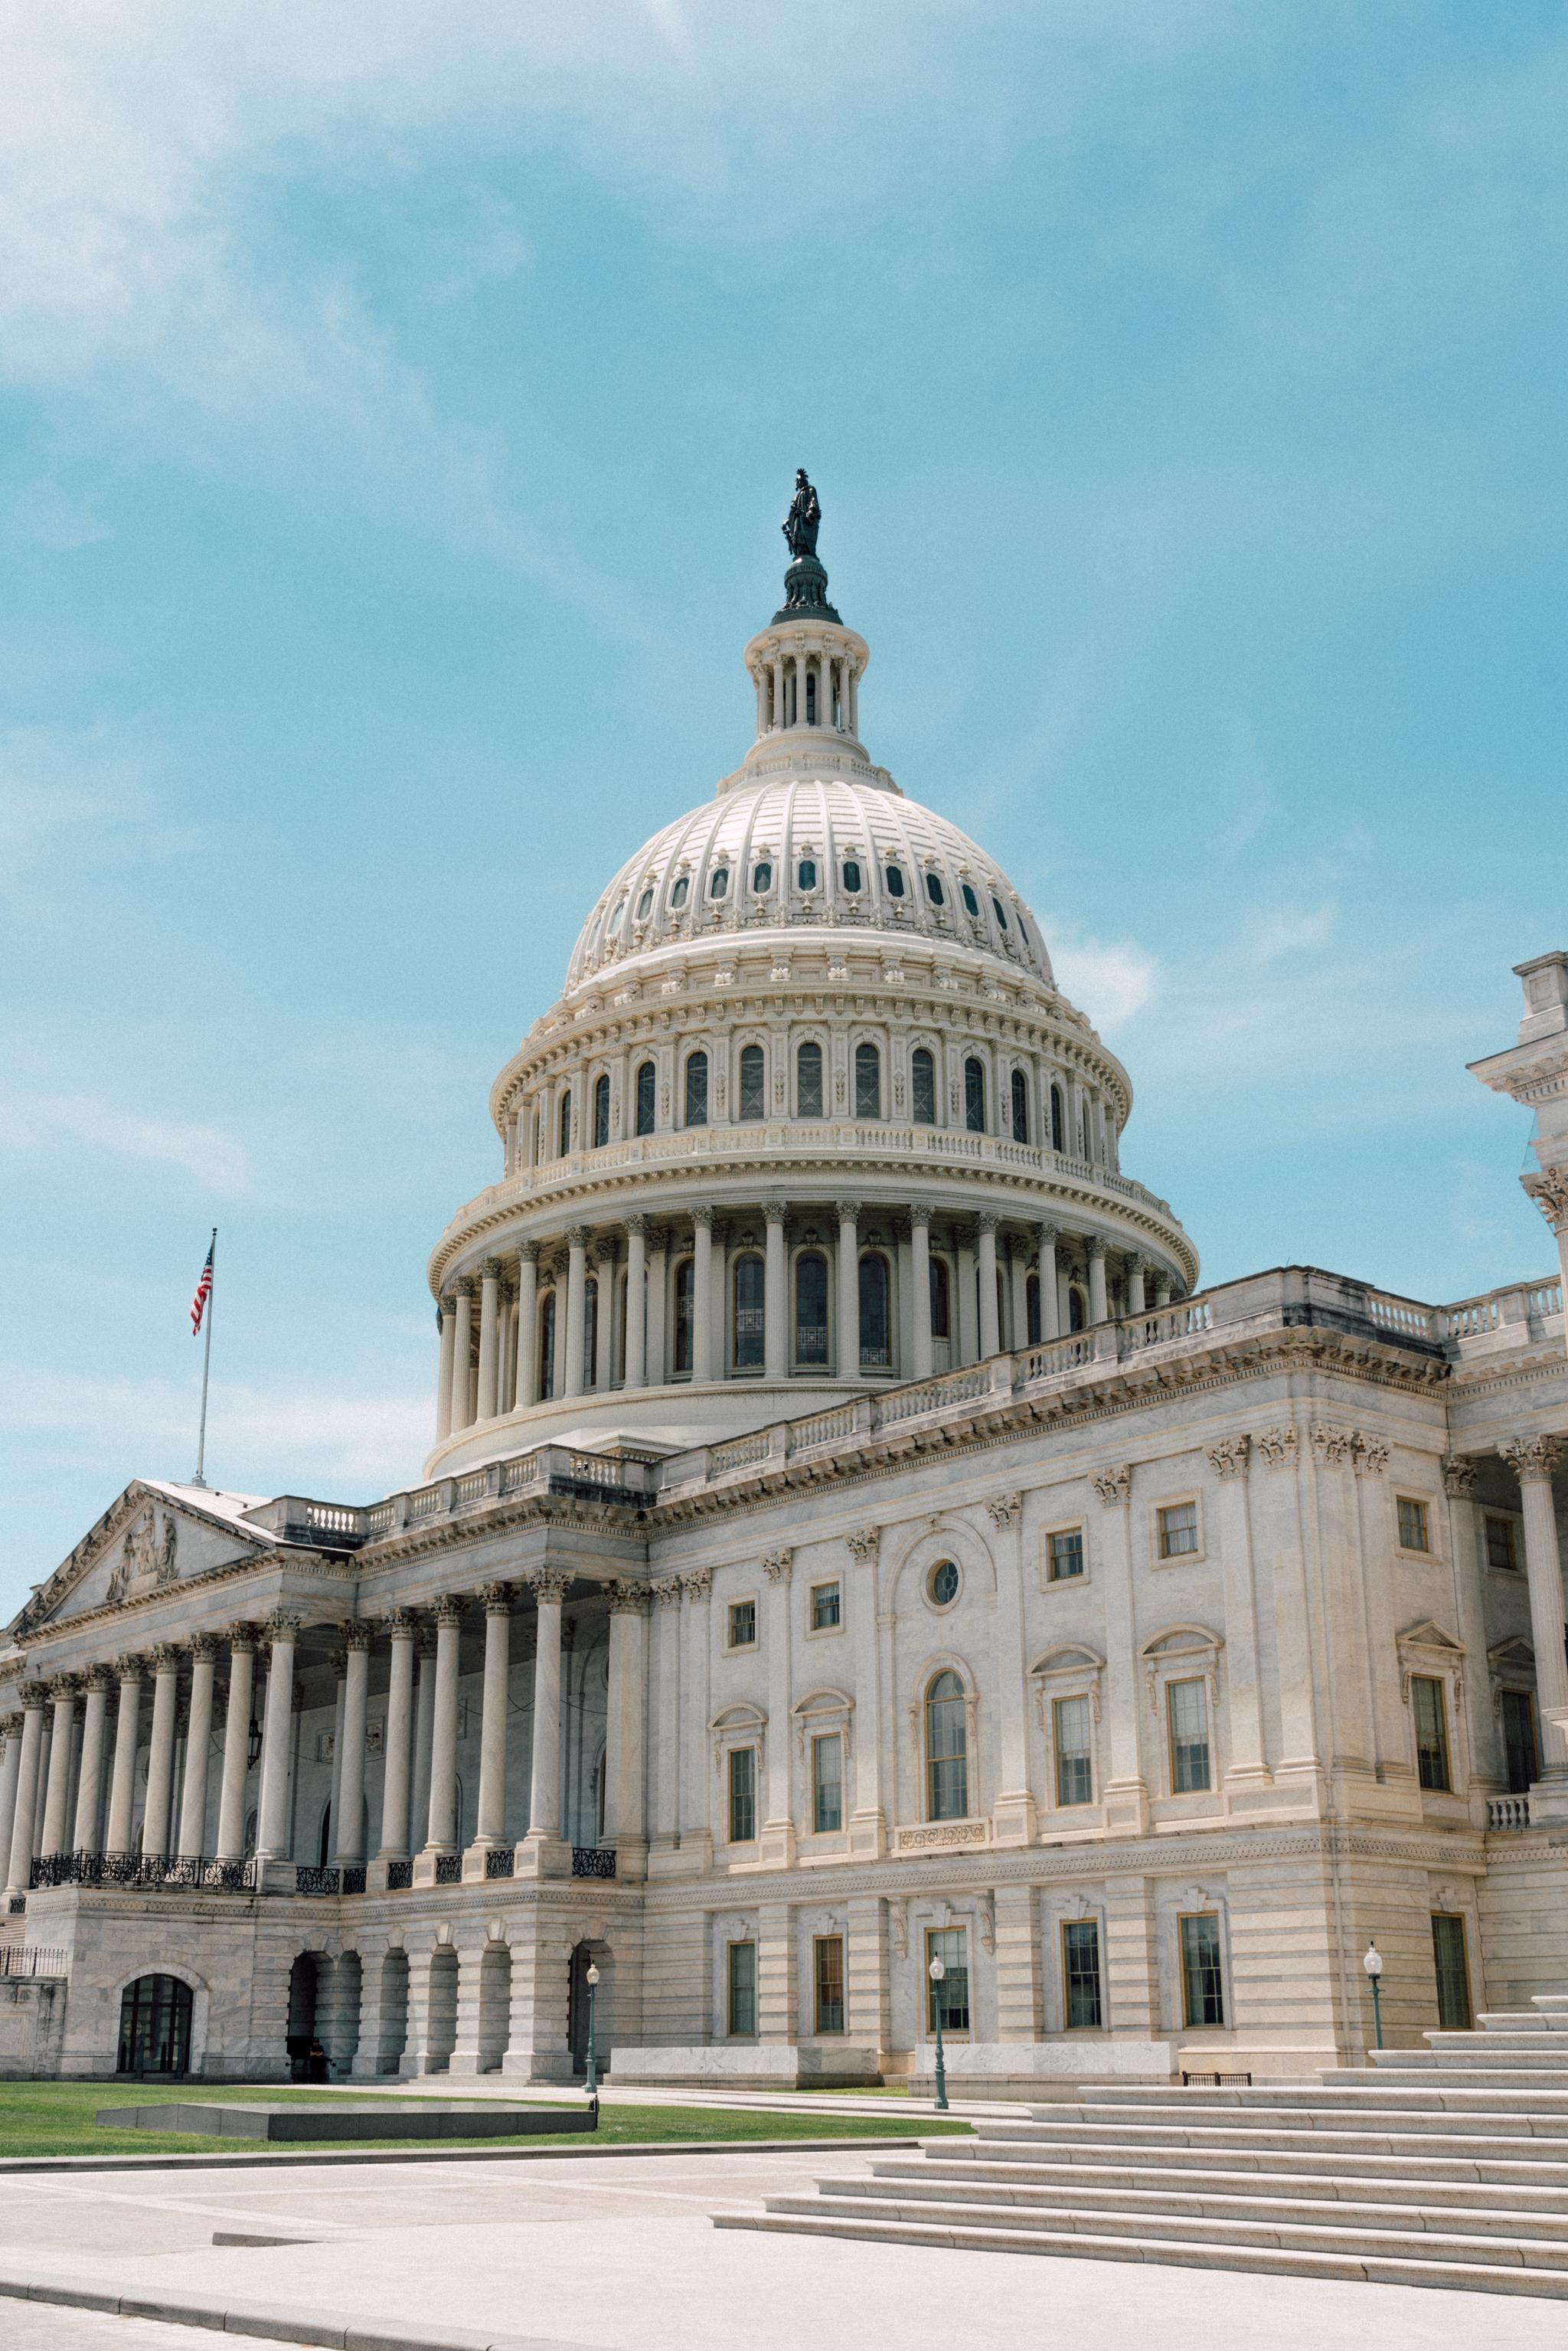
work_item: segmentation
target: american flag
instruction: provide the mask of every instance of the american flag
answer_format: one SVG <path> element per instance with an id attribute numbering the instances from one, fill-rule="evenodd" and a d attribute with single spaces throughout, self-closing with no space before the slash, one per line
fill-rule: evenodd
<path id="1" fill-rule="evenodd" d="M 213 1290 L 214 1241 L 210 1247 L 196 1289 L 191 1309 L 192 1335 L 199 1335 L 205 1308 Z"/>

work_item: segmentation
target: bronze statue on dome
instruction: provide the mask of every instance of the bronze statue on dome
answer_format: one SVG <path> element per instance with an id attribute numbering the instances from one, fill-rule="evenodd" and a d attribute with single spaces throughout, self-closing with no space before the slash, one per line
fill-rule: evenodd
<path id="1" fill-rule="evenodd" d="M 794 493 L 787 517 L 781 528 L 793 559 L 815 559 L 821 513 L 817 493 L 809 479 L 804 468 L 798 468 Z"/>

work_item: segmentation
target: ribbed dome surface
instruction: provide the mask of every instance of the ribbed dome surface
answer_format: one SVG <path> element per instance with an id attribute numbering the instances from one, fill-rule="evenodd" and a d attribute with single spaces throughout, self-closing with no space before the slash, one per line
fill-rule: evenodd
<path id="1" fill-rule="evenodd" d="M 601 895 L 581 931 L 568 970 L 568 989 L 606 967 L 661 948 L 765 928 L 838 925 L 979 948 L 1052 986 L 1050 961 L 1031 914 L 993 860 L 954 825 L 879 780 L 866 783 L 796 773 L 726 792 L 656 833 L 620 871 Z"/>

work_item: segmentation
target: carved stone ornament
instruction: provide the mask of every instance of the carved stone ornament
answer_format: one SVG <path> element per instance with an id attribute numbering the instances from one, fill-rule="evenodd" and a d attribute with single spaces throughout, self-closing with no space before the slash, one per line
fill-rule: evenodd
<path id="1" fill-rule="evenodd" d="M 682 1572 L 678 1579 L 682 1590 L 694 1602 L 706 1599 L 710 1592 L 712 1577 L 711 1567 Z"/>
<path id="2" fill-rule="evenodd" d="M 1354 1432 L 1315 1425 L 1311 1431 L 1311 1439 L 1315 1461 L 1320 1468 L 1342 1468 L 1352 1462 L 1357 1439 Z"/>
<path id="3" fill-rule="evenodd" d="M 418 1629 L 416 1617 L 412 1611 L 406 1608 L 398 1607 L 388 1610 L 382 1619 L 382 1630 L 392 1640 L 403 1640 L 412 1642 L 415 1637 Z"/>
<path id="4" fill-rule="evenodd" d="M 1546 1218 L 1553 1232 L 1560 1237 L 1568 1231 L 1568 1171 L 1552 1170 L 1522 1178 L 1525 1189 Z"/>
<path id="5" fill-rule="evenodd" d="M 642 1614 L 647 1610 L 648 1588 L 627 1581 L 615 1581 L 604 1588 L 604 1596 L 609 1613 L 612 1615 L 622 1614 Z"/>
<path id="6" fill-rule="evenodd" d="M 476 1595 L 483 1605 L 487 1615 L 510 1616 L 513 1598 L 512 1586 L 505 1582 L 491 1582 L 477 1587 Z"/>
<path id="7" fill-rule="evenodd" d="M 1222 1483 L 1238 1479 L 1245 1475 L 1248 1466 L 1251 1441 L 1247 1435 L 1218 1441 L 1206 1448 L 1209 1464 Z"/>
<path id="8" fill-rule="evenodd" d="M 1292 1425 L 1264 1431 L 1256 1437 L 1254 1443 L 1269 1470 L 1291 1469 L 1296 1466 L 1300 1447 L 1299 1433 Z"/>
<path id="9" fill-rule="evenodd" d="M 1563 1447 L 1563 1439 L 1552 1434 L 1511 1440 L 1499 1446 L 1499 1454 L 1512 1467 L 1521 1484 L 1549 1481 Z"/>
<path id="10" fill-rule="evenodd" d="M 654 1582 L 650 1587 L 656 1604 L 662 1609 L 673 1609 L 678 1607 L 681 1600 L 681 1583 L 678 1576 L 672 1575 Z"/>
<path id="11" fill-rule="evenodd" d="M 771 1584 L 788 1583 L 791 1576 L 793 1564 L 793 1550 L 781 1549 L 764 1555 L 761 1562 L 764 1574 Z"/>
<path id="12" fill-rule="evenodd" d="M 178 1530 L 176 1521 L 172 1515 L 166 1514 L 163 1522 L 163 1532 L 155 1572 L 159 1583 L 167 1583 L 178 1580 L 177 1558 Z"/>
<path id="13" fill-rule="evenodd" d="M 1014 1492 L 987 1499 L 986 1507 L 995 1527 L 999 1531 L 1017 1524 L 1021 1515 L 1022 1506 L 1022 1493 Z"/>
<path id="14" fill-rule="evenodd" d="M 1122 1466 L 1092 1476 L 1092 1482 L 1100 1501 L 1106 1508 L 1125 1507 L 1129 1502 L 1132 1474 L 1132 1465 Z"/>
<path id="15" fill-rule="evenodd" d="M 369 1652 L 378 1628 L 369 1620 L 349 1619 L 344 1622 L 340 1628 L 347 1650 L 350 1652 Z"/>
<path id="16" fill-rule="evenodd" d="M 303 1622 L 302 1615 L 285 1610 L 275 1610 L 266 1619 L 261 1630 L 269 1645 L 281 1644 L 292 1645 L 296 1640 Z"/>
<path id="17" fill-rule="evenodd" d="M 1479 1466 L 1473 1458 L 1455 1455 L 1443 1460 L 1442 1470 L 1445 1491 L 1450 1498 L 1465 1499 L 1473 1494 L 1478 1480 Z"/>
<path id="18" fill-rule="evenodd" d="M 881 1531 L 875 1527 L 851 1531 L 845 1539 L 848 1549 L 857 1563 L 862 1565 L 875 1561 L 880 1549 Z"/>
<path id="19" fill-rule="evenodd" d="M 1381 1475 L 1386 1468 L 1389 1457 L 1389 1447 L 1380 1439 L 1357 1437 L 1355 1444 L 1354 1466 L 1357 1475 Z"/>
<path id="20" fill-rule="evenodd" d="M 562 1603 L 570 1577 L 562 1571 L 540 1570 L 533 1573 L 527 1581 L 538 1605 L 553 1604 L 558 1606 Z"/>
<path id="21" fill-rule="evenodd" d="M 215 1656 L 219 1644 L 217 1636 L 212 1633 L 199 1632 L 190 1637 L 188 1645 L 188 1653 L 193 1661 L 210 1660 Z"/>

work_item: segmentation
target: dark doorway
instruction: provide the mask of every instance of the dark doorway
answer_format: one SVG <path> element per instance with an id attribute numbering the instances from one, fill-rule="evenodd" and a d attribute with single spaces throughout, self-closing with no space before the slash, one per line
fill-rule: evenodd
<path id="1" fill-rule="evenodd" d="M 122 1995 L 117 2071 L 123 2074 L 185 2074 L 189 2070 L 193 1998 L 190 1986 L 168 1974 L 159 1973 L 141 1977 L 126 1987 Z"/>
<path id="2" fill-rule="evenodd" d="M 585 2075 L 587 2064 L 589 1991 L 586 1978 L 591 1957 L 591 1947 L 584 1941 L 572 1949 L 570 1964 L 569 1991 L 569 2039 L 573 2075 Z"/>

